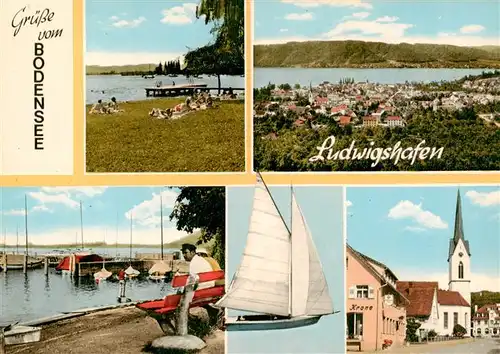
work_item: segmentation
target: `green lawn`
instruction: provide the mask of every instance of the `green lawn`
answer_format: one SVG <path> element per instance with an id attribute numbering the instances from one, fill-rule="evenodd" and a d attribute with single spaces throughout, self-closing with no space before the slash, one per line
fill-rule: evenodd
<path id="1" fill-rule="evenodd" d="M 171 108 L 183 100 L 167 98 L 123 103 L 119 106 L 126 112 L 109 115 L 87 115 L 86 140 L 86 154 L 87 172 L 225 172 L 244 171 L 245 151 L 244 122 L 244 102 L 217 103 L 220 107 L 203 111 L 193 112 L 177 120 L 158 120 L 147 115 L 152 108 Z M 91 108 L 87 105 L 87 112 Z"/>

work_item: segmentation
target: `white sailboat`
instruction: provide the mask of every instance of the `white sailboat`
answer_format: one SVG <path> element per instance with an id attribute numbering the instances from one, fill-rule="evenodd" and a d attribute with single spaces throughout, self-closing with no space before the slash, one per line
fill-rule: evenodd
<path id="1" fill-rule="evenodd" d="M 157 262 L 150 268 L 149 272 L 149 279 L 153 281 L 159 281 L 164 280 L 167 273 L 171 271 L 171 267 L 165 263 L 164 259 L 163 244 L 163 214 L 162 197 L 160 193 L 160 218 L 161 224 L 160 222 L 161 230 L 161 261 Z"/>
<path id="2" fill-rule="evenodd" d="M 260 314 L 240 316 L 226 319 L 227 330 L 268 330 L 301 327 L 317 323 L 322 316 L 334 314 L 332 302 L 320 260 L 305 220 L 292 190 L 291 203 L 291 231 L 287 226 L 266 185 L 258 173 L 246 246 L 243 257 L 226 294 L 215 306 Z"/>
<path id="3" fill-rule="evenodd" d="M 108 278 L 112 275 L 112 272 L 108 271 L 105 267 L 105 256 L 103 256 L 103 266 L 101 270 L 95 273 L 94 274 L 94 278 L 99 281 L 104 280 Z M 106 230 L 105 229 L 104 244 L 106 244 Z"/>
<path id="4" fill-rule="evenodd" d="M 130 263 L 128 268 L 124 271 L 128 278 L 133 278 L 137 277 L 140 273 L 140 272 L 132 267 L 132 232 L 133 226 L 132 228 L 133 222 L 133 217 L 131 214 L 130 235 L 130 252 L 129 259 Z"/>

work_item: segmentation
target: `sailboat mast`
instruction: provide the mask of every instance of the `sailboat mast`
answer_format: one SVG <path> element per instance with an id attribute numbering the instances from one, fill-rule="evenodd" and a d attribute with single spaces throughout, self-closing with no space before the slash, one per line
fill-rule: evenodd
<path id="1" fill-rule="evenodd" d="M 83 218 L 82 207 L 82 203 L 80 200 L 80 215 L 81 231 L 81 238 L 82 252 L 84 248 L 83 226 Z"/>
<path id="2" fill-rule="evenodd" d="M 130 240 L 129 255 L 129 259 L 130 265 L 131 267 L 132 257 L 132 227 L 133 217 L 131 213 L 131 216 L 130 221 L 131 219 L 130 226 Z"/>
<path id="3" fill-rule="evenodd" d="M 118 243 L 118 225 L 119 215 L 117 211 L 116 225 L 116 229 L 115 242 L 115 257 L 117 257 Z"/>
<path id="4" fill-rule="evenodd" d="M 160 193 L 160 208 L 161 226 L 161 260 L 165 259 L 164 258 L 163 247 L 163 214 L 162 201 L 162 197 Z"/>
<path id="5" fill-rule="evenodd" d="M 28 255 L 28 222 L 27 205 L 27 197 L 25 194 L 25 239 L 25 253 L 27 257 Z"/>
<path id="6" fill-rule="evenodd" d="M 19 235 L 18 230 L 19 232 L 18 228 L 19 228 L 17 224 L 16 226 L 16 254 L 20 253 L 19 252 L 19 240 L 18 242 Z"/>

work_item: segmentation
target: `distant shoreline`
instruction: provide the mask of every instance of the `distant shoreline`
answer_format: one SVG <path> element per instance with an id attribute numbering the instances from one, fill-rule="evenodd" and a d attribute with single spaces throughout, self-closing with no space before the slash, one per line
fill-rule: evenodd
<path id="1" fill-rule="evenodd" d="M 82 249 L 82 245 L 70 244 L 48 245 L 38 245 L 30 244 L 27 249 L 37 248 L 66 249 L 70 249 L 75 248 Z M 104 244 L 100 243 L 98 244 L 85 244 L 83 249 L 96 248 L 129 248 L 131 244 Z M 132 244 L 132 248 L 142 248 L 161 247 L 161 244 Z M 5 245 L 5 249 L 16 249 L 18 248 L 20 252 L 24 252 L 25 248 L 25 245 L 18 245 L 20 246 L 12 245 Z M 0 244 L 0 252 L 4 246 Z"/>
<path id="2" fill-rule="evenodd" d="M 254 69 L 371 69 L 375 70 L 380 69 L 435 69 L 433 70 L 447 69 L 451 70 L 458 69 L 465 70 L 469 69 L 478 70 L 494 70 L 500 68 L 500 61 L 491 66 L 471 66 L 467 65 L 459 66 L 461 65 L 450 66 L 442 65 L 428 66 L 416 64 L 402 63 L 395 64 L 381 63 L 360 64 L 323 66 L 307 65 L 297 65 L 289 66 L 285 65 L 277 66 L 254 66 Z"/>

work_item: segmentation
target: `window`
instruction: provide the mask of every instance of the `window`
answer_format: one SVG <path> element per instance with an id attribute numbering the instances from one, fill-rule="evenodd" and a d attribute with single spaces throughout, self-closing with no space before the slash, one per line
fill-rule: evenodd
<path id="1" fill-rule="evenodd" d="M 356 298 L 368 298 L 368 286 L 366 285 L 360 285 L 356 287 Z"/>
<path id="2" fill-rule="evenodd" d="M 465 313 L 464 320 L 464 326 L 466 329 L 468 325 L 467 322 L 467 315 L 469 314 Z"/>
<path id="3" fill-rule="evenodd" d="M 480 335 L 481 333 L 481 328 L 478 328 L 477 330 L 477 334 Z"/>
<path id="4" fill-rule="evenodd" d="M 444 312 L 444 328 L 447 329 L 448 327 L 448 312 Z"/>
<path id="5" fill-rule="evenodd" d="M 458 277 L 459 279 L 463 279 L 464 275 L 463 262 L 462 264 L 461 260 L 458 266 Z"/>
<path id="6" fill-rule="evenodd" d="M 458 323 L 458 312 L 454 312 L 453 326 L 457 325 Z"/>

